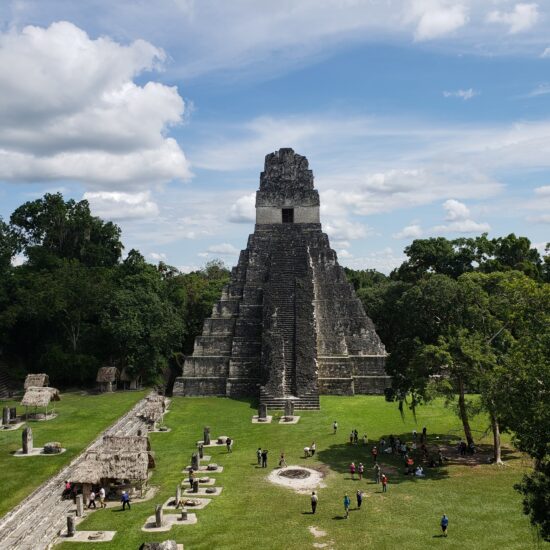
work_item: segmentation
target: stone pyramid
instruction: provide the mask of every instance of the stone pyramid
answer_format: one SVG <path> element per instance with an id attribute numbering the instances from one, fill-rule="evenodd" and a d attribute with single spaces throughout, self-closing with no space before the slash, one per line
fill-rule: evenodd
<path id="1" fill-rule="evenodd" d="M 177 378 L 174 387 L 174 395 L 197 396 L 256 396 L 271 408 L 282 408 L 286 399 L 293 399 L 297 408 L 319 408 L 319 394 L 380 394 L 391 382 L 384 369 L 386 351 L 354 290 L 321 228 L 319 213 L 320 202 L 306 158 L 287 148 L 267 155 L 256 197 L 256 223 L 254 233 L 249 236 L 246 249 L 241 251 L 237 266 L 232 269 L 230 281 L 212 312 L 212 316 L 205 320 L 202 335 L 196 338 L 193 355 L 186 358 L 182 376 Z"/>

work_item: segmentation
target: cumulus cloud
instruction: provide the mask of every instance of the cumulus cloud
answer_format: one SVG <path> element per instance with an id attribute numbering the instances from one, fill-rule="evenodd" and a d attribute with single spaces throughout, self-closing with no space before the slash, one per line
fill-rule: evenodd
<path id="1" fill-rule="evenodd" d="M 414 239 L 419 238 L 423 235 L 423 231 L 420 225 L 416 224 L 410 224 L 412 225 L 405 226 L 402 230 L 392 236 L 395 238 L 398 239 Z"/>
<path id="2" fill-rule="evenodd" d="M 550 185 L 546 185 L 548 186 L 544 186 L 538 187 L 534 189 L 534 193 L 539 196 L 550 197 Z"/>
<path id="3" fill-rule="evenodd" d="M 534 3 L 519 3 L 515 5 L 513 10 L 509 12 L 504 12 L 496 10 L 490 12 L 487 17 L 487 21 L 490 23 L 495 23 L 507 25 L 509 28 L 508 32 L 511 34 L 515 34 L 529 29 L 536 24 L 539 18 L 538 8 L 538 4 Z"/>
<path id="4" fill-rule="evenodd" d="M 447 98 L 451 98 L 453 97 L 462 99 L 465 101 L 469 100 L 478 95 L 479 95 L 479 92 L 474 90 L 473 88 L 469 88 L 465 90 L 459 89 L 455 91 L 443 91 L 443 96 Z"/>
<path id="5" fill-rule="evenodd" d="M 161 262 L 161 261 L 165 262 L 167 257 L 165 253 L 163 253 L 151 252 L 149 255 L 150 258 L 157 262 Z"/>
<path id="6" fill-rule="evenodd" d="M 550 47 L 546 47 L 540 55 L 540 57 L 545 58 L 546 58 L 550 57 Z"/>
<path id="7" fill-rule="evenodd" d="M 132 187 L 190 177 L 189 163 L 175 140 L 166 136 L 167 129 L 181 122 L 185 105 L 176 88 L 151 81 L 139 86 L 133 80 L 144 72 L 159 69 L 165 58 L 164 51 L 141 39 L 125 46 L 105 37 L 92 39 L 81 29 L 69 22 L 56 22 L 45 28 L 30 26 L 0 34 L 0 87 L 2 94 L 0 101 L 0 178 L 9 181 L 77 180 L 88 186 L 102 187 L 123 186 Z"/>
<path id="8" fill-rule="evenodd" d="M 450 4 L 441 2 L 434 0 L 416 0 L 413 5 L 413 12 L 419 13 L 419 20 L 414 35 L 415 41 L 424 41 L 439 38 L 453 32 L 462 27 L 468 22 L 468 15 L 466 7 L 461 4 Z"/>
<path id="9" fill-rule="evenodd" d="M 239 249 L 228 243 L 220 243 L 222 244 L 213 245 L 209 246 L 207 250 L 209 253 L 225 255 L 235 255 L 239 253 Z"/>
<path id="10" fill-rule="evenodd" d="M 550 94 L 550 84 L 540 84 L 536 87 L 529 93 L 528 92 L 527 97 L 535 97 L 543 95 Z"/>
<path id="11" fill-rule="evenodd" d="M 231 206 L 229 216 L 229 221 L 236 223 L 249 223 L 255 221 L 255 193 L 251 193 L 238 198 Z"/>
<path id="12" fill-rule="evenodd" d="M 99 191 L 97 192 L 85 192 L 83 198 L 89 202 L 93 214 L 102 218 L 109 220 L 124 220 L 155 217 L 159 214 L 159 206 L 150 198 L 150 192 L 127 193 L 121 192 Z"/>
<path id="13" fill-rule="evenodd" d="M 469 208 L 463 203 L 454 199 L 449 199 L 443 203 L 443 207 L 446 212 L 445 220 L 449 223 L 435 226 L 432 231 L 436 233 L 482 233 L 490 230 L 490 225 L 487 223 L 480 223 L 472 220 Z"/>
<path id="14" fill-rule="evenodd" d="M 387 274 L 400 265 L 405 261 L 406 257 L 404 254 L 394 252 L 394 250 L 390 247 L 386 247 L 386 248 L 368 253 L 367 255 L 345 259 L 343 263 L 350 268 L 359 269 L 376 269 L 376 270 Z"/>
<path id="15" fill-rule="evenodd" d="M 372 229 L 361 223 L 342 218 L 334 218 L 328 220 L 323 224 L 323 228 L 330 237 L 339 240 L 354 240 L 363 238 L 372 233 Z"/>

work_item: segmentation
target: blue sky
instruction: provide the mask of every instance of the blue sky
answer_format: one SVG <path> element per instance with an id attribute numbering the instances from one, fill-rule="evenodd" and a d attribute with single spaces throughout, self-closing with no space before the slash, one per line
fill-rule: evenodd
<path id="1" fill-rule="evenodd" d="M 89 199 L 93 212 L 122 226 L 125 248 L 137 248 L 151 261 L 163 261 L 187 271 L 219 257 L 232 266 L 253 227 L 253 200 L 265 154 L 288 146 L 308 157 L 322 200 L 322 223 L 343 265 L 389 271 L 403 260 L 402 249 L 416 237 L 526 234 L 541 251 L 550 236 L 550 9 L 548 2 L 517 2 L 505 0 L 376 0 L 224 1 L 204 0 L 117 1 L 16 0 L 0 2 L 0 214 L 7 219 L 15 207 L 48 191 L 61 190 L 66 198 Z"/>

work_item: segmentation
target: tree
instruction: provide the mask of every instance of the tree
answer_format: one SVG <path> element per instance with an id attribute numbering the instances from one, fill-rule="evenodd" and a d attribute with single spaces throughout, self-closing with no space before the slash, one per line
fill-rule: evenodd
<path id="1" fill-rule="evenodd" d="M 123 247 L 120 241 L 120 228 L 111 222 L 104 222 L 91 214 L 88 202 L 84 200 L 79 202 L 72 200 L 65 201 L 60 193 L 46 194 L 43 198 L 25 203 L 14 211 L 10 219 L 11 227 L 20 240 L 30 263 L 41 266 L 56 266 L 58 259 L 77 259 L 84 265 L 92 267 L 106 267 L 116 265 L 120 258 Z"/>

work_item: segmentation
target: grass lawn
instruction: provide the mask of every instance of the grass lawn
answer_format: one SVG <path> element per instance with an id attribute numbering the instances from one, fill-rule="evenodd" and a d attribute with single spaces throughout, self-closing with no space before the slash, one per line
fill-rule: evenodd
<path id="1" fill-rule="evenodd" d="M 144 396 L 146 392 L 123 392 L 99 395 L 84 396 L 80 393 L 65 393 L 61 395 L 61 401 L 54 404 L 58 417 L 49 421 L 29 422 L 33 432 L 34 447 L 40 447 L 50 441 L 59 441 L 68 450 L 59 456 L 42 456 L 23 458 L 12 457 L 12 453 L 22 446 L 22 427 L 12 431 L 0 431 L 0 470 L 5 474 L 0 477 L 0 517 L 6 513 L 27 496 L 43 482 L 56 473 L 76 456 L 105 429 L 112 424 Z M 17 406 L 18 414 L 25 411 L 18 401 L 1 401 L 1 406 Z"/>
<path id="2" fill-rule="evenodd" d="M 427 469 L 427 479 L 416 479 L 402 475 L 401 459 L 382 457 L 380 462 L 388 468 L 390 483 L 388 493 L 382 494 L 380 488 L 370 480 L 352 481 L 347 473 L 349 461 L 363 462 L 369 475 L 371 471 L 370 446 L 353 446 L 348 443 L 349 432 L 356 427 L 361 437 L 366 431 L 371 441 L 389 433 L 411 440 L 411 430 L 427 425 L 430 442 L 460 436 L 460 425 L 453 413 L 438 402 L 418 410 L 417 425 L 409 412 L 402 420 L 394 403 L 386 403 L 382 397 L 322 397 L 320 411 L 300 412 L 302 418 L 297 425 L 259 425 L 249 422 L 255 411 L 247 401 L 210 398 L 174 398 L 165 422 L 173 431 L 152 434 L 151 439 L 158 463 L 150 482 L 161 489 L 153 500 L 133 506 L 131 511 L 121 512 L 118 508 L 93 512 L 78 528 L 82 530 L 118 530 L 112 543 L 86 544 L 87 549 L 136 549 L 143 541 L 159 541 L 171 538 L 185 544 L 186 549 L 296 549 L 315 548 L 314 544 L 326 544 L 325 548 L 423 549 L 440 547 L 458 549 L 525 549 L 541 547 L 521 510 L 520 498 L 512 486 L 529 466 L 528 460 L 511 451 L 505 454 L 506 466 L 478 465 L 450 465 L 437 470 Z M 225 470 L 213 476 L 224 491 L 204 509 L 197 511 L 198 523 L 192 526 L 175 526 L 168 533 L 150 534 L 140 532 L 145 519 L 153 514 L 154 506 L 172 496 L 184 476 L 181 471 L 187 464 L 205 425 L 210 425 L 212 436 L 229 435 L 235 440 L 233 454 L 228 454 L 224 448 L 204 449 Z M 285 451 L 288 464 L 301 464 L 327 471 L 326 487 L 319 490 L 319 504 L 316 516 L 310 515 L 309 495 L 272 485 L 265 477 L 275 467 L 281 450 Z M 342 519 L 344 491 L 353 496 L 359 487 L 367 493 L 361 511 L 355 511 L 355 498 L 349 520 Z M 255 452 L 258 446 L 270 449 L 269 470 L 257 469 Z M 444 512 L 450 519 L 448 539 L 439 538 L 439 519 Z M 303 449 L 316 440 L 316 458 L 302 459 Z M 482 418 L 472 424 L 478 435 L 487 428 Z M 308 529 L 313 526 L 327 533 L 316 539 Z M 62 550 L 83 548 L 75 543 L 63 543 Z M 336 418 L 340 427 L 337 435 L 332 435 L 332 422 Z"/>

